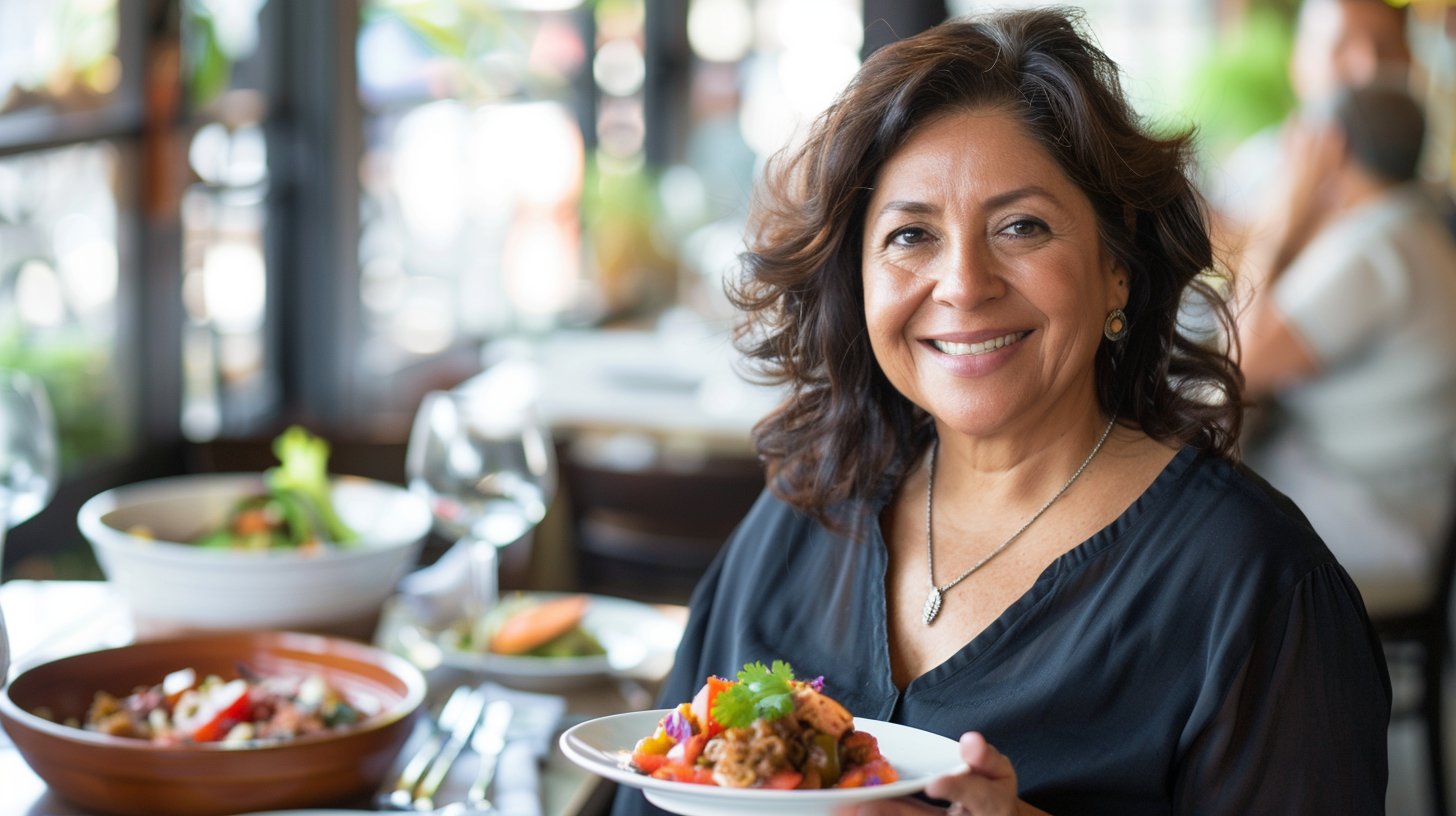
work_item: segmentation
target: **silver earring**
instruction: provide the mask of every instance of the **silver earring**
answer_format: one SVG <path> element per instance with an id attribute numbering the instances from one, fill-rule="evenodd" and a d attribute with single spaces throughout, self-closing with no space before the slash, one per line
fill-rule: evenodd
<path id="1" fill-rule="evenodd" d="M 1108 314 L 1104 327 L 1104 336 L 1110 341 L 1116 342 L 1121 340 L 1127 335 L 1129 326 L 1126 315 L 1122 309 L 1115 309 Z"/>

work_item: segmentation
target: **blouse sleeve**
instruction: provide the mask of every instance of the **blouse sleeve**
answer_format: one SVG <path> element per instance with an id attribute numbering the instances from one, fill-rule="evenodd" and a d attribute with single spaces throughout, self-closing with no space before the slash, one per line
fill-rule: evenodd
<path id="1" fill-rule="evenodd" d="M 1387 775 L 1386 737 L 1390 714 L 1391 690 L 1380 643 L 1367 621 L 1358 593 L 1342 570 L 1330 563 L 1311 571 L 1283 597 L 1264 622 L 1251 649 L 1209 724 L 1197 735 L 1179 763 L 1174 782 L 1174 813 L 1201 816 L 1265 813 L 1296 814 L 1366 814 L 1383 812 Z"/>
<path id="2" fill-rule="evenodd" d="M 698 584 L 690 601 L 689 619 L 678 648 L 673 667 L 659 694 L 658 708 L 672 707 L 683 701 L 690 700 L 697 690 L 696 681 L 705 674 L 700 670 L 703 646 L 706 641 L 709 613 L 716 596 L 726 550 L 725 546 Z M 666 812 L 648 803 L 639 790 L 619 785 L 613 804 L 612 816 L 666 816 Z"/>

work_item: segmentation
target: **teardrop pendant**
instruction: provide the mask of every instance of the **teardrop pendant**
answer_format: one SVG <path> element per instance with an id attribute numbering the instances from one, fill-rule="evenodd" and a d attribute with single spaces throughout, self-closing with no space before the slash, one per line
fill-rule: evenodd
<path id="1" fill-rule="evenodd" d="M 930 625 L 936 617 L 940 611 L 942 599 L 941 590 L 936 587 L 932 587 L 924 605 L 922 617 L 925 625 Z"/>

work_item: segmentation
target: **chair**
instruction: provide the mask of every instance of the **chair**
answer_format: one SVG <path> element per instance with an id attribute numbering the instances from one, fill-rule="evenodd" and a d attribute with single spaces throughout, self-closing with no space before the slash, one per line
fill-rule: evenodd
<path id="1" fill-rule="evenodd" d="M 1372 622 L 1386 647 L 1387 660 L 1392 663 L 1405 660 L 1416 662 L 1422 679 L 1420 699 L 1413 704 L 1402 707 L 1398 705 L 1392 712 L 1392 721 L 1417 716 L 1424 722 L 1433 809 L 1437 816 L 1444 816 L 1448 812 L 1445 767 L 1443 684 L 1444 671 L 1451 657 L 1451 604 L 1456 573 L 1456 524 L 1452 525 L 1439 552 L 1437 583 L 1428 603 L 1414 610 L 1386 615 L 1372 612 Z"/>
<path id="2" fill-rule="evenodd" d="M 700 577 L 764 487 L 762 466 L 751 456 L 710 455 L 688 467 L 663 468 L 659 463 L 626 469 L 574 453 L 570 443 L 559 447 L 563 490 L 570 494 L 581 590 L 659 603 L 685 603 Z"/>

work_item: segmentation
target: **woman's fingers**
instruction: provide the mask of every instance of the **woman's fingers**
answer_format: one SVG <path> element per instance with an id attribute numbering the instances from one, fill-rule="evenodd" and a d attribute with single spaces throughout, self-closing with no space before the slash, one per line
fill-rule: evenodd
<path id="1" fill-rule="evenodd" d="M 960 739 L 960 755 L 969 768 L 966 772 L 937 778 L 927 785 L 925 792 L 930 797 L 953 802 L 951 813 L 978 816 L 1005 816 L 1016 812 L 1018 796 L 1015 774 L 1011 761 L 992 746 L 978 732 L 968 732 Z"/>
<path id="2" fill-rule="evenodd" d="M 960 738 L 960 752 L 962 760 L 969 766 L 974 773 L 993 779 L 1001 779 L 1014 776 L 1014 770 L 1009 759 L 991 746 L 979 732 L 967 732 Z"/>

